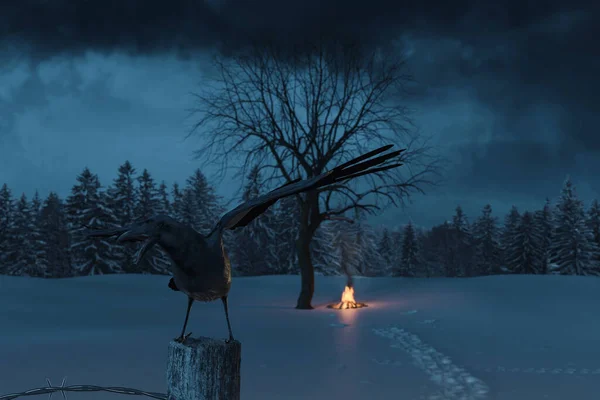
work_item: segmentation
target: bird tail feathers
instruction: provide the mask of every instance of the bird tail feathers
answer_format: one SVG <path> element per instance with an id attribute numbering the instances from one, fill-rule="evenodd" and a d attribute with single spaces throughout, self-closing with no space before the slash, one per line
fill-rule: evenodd
<path id="1" fill-rule="evenodd" d="M 343 164 L 331 170 L 331 174 L 326 184 L 334 183 L 347 180 L 353 178 L 372 173 L 380 172 L 403 165 L 404 164 L 398 162 L 376 168 L 372 168 L 398 156 L 407 149 L 403 149 L 380 155 L 377 157 L 373 157 L 389 149 L 394 145 L 387 145 L 367 153 L 366 153 Z"/>

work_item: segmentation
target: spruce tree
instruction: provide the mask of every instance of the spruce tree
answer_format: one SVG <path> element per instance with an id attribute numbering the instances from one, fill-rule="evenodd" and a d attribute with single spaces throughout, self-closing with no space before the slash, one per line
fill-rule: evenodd
<path id="1" fill-rule="evenodd" d="M 290 274 L 295 274 L 299 272 L 297 262 L 296 242 L 298 233 L 299 225 L 300 212 L 297 201 L 292 197 L 288 197 L 282 199 L 276 203 L 274 210 L 274 217 L 273 228 L 277 239 L 274 243 L 275 247 L 276 264 L 280 272 Z"/>
<path id="2" fill-rule="evenodd" d="M 273 226 L 274 222 L 274 213 L 272 209 L 267 209 L 263 214 L 251 222 L 246 226 L 234 233 L 235 240 L 231 240 L 232 250 L 232 255 L 235 260 L 234 266 L 239 274 L 244 275 L 258 275 L 271 274 L 277 272 L 277 250 L 274 244 L 276 240 L 276 233 Z M 261 195 L 263 184 L 259 167 L 255 165 L 246 178 L 246 183 L 243 190 L 242 197 L 242 201 L 248 201 Z"/>
<path id="3" fill-rule="evenodd" d="M 333 221 L 328 221 L 319 226 L 310 245 L 311 254 L 311 258 L 316 274 L 329 276 L 342 274 L 344 267 L 349 271 L 354 271 L 354 265 L 349 265 L 353 260 L 349 259 L 348 255 L 344 253 L 343 249 L 335 246 L 340 244 L 338 239 L 342 238 L 345 233 L 339 229 L 338 225 Z M 342 265 L 342 261 L 348 264 Z"/>
<path id="4" fill-rule="evenodd" d="M 447 221 L 442 224 L 432 227 L 430 231 L 425 235 L 422 247 L 424 263 L 426 263 L 427 269 L 432 276 L 456 276 L 456 274 L 452 275 L 452 266 L 451 262 L 453 253 L 452 239 L 452 230 L 450 225 Z"/>
<path id="5" fill-rule="evenodd" d="M 78 275 L 94 275 L 120 272 L 121 268 L 113 243 L 110 239 L 102 238 L 88 238 L 85 234 L 86 229 L 108 229 L 117 226 L 116 218 L 108 204 L 108 197 L 100 190 L 101 186 L 98 177 L 87 168 L 77 177 L 77 184 L 72 187 L 71 194 L 67 199 L 67 210 L 68 224 L 71 242 L 70 249 L 72 266 Z"/>
<path id="6" fill-rule="evenodd" d="M 328 243 L 331 247 L 331 251 L 330 256 L 334 258 L 330 265 L 331 271 L 330 275 L 338 274 L 342 273 L 351 276 L 361 272 L 364 262 L 364 256 L 360 242 L 360 235 L 361 227 L 356 222 L 352 223 L 341 220 L 335 220 L 333 221 L 327 221 L 321 225 L 329 227 L 330 237 L 329 242 L 325 241 L 322 247 L 326 250 Z"/>
<path id="7" fill-rule="evenodd" d="M 521 218 L 520 222 L 515 231 L 515 234 L 510 245 L 510 250 L 507 254 L 510 258 L 507 259 L 506 267 L 510 272 L 518 274 L 536 274 L 540 273 L 542 269 L 541 262 L 542 241 L 536 228 L 534 216 L 531 212 L 524 212 Z"/>
<path id="8" fill-rule="evenodd" d="M 319 249 L 320 253 L 315 255 L 322 265 L 321 269 L 323 274 L 332 275 L 341 273 L 352 276 L 357 275 L 372 275 L 382 272 L 382 259 L 379 254 L 378 247 L 378 238 L 371 226 L 366 222 L 364 214 L 357 212 L 351 222 L 344 219 L 326 221 L 320 226 L 324 228 L 320 236 L 315 235 L 315 249 Z"/>
<path id="9" fill-rule="evenodd" d="M 389 271 L 391 267 L 392 253 L 392 244 L 389 230 L 385 227 L 382 231 L 381 236 L 379 240 L 378 247 L 378 251 L 381 257 L 381 259 L 384 264 L 382 266 L 381 271 Z"/>
<path id="10" fill-rule="evenodd" d="M 30 211 L 32 215 L 32 218 L 38 218 L 41 211 L 42 206 L 42 202 L 39 195 L 39 192 L 36 190 L 32 199 L 30 203 Z"/>
<path id="11" fill-rule="evenodd" d="M 588 212 L 588 227 L 591 231 L 593 236 L 594 242 L 599 249 L 600 247 L 600 204 L 596 198 L 592 203 Z"/>
<path id="12" fill-rule="evenodd" d="M 37 223 L 36 248 L 36 271 L 43 271 L 45 277 L 54 278 L 70 277 L 76 272 L 72 270 L 69 255 L 69 230 L 67 224 L 67 218 L 65 212 L 65 206 L 56 193 L 51 191 L 41 207 Z"/>
<path id="13" fill-rule="evenodd" d="M 452 243 L 449 264 L 450 269 L 449 276 L 465 276 L 469 277 L 474 275 L 473 267 L 472 240 L 472 236 L 468 220 L 461 207 L 457 206 L 451 225 L 451 237 Z"/>
<path id="14" fill-rule="evenodd" d="M 395 227 L 390 233 L 390 237 L 392 244 L 391 261 L 391 265 L 389 271 L 387 275 L 392 276 L 400 276 L 401 271 L 403 238 L 402 232 L 399 227 Z"/>
<path id="15" fill-rule="evenodd" d="M 376 274 L 380 271 L 383 260 L 378 250 L 378 243 L 377 236 L 373 228 L 367 221 L 365 213 L 359 213 L 357 209 L 354 220 L 354 223 L 350 224 L 341 220 L 340 222 L 344 223 L 347 229 L 354 233 L 355 238 L 356 254 L 355 271 L 361 275 L 371 275 Z"/>
<path id="16" fill-rule="evenodd" d="M 172 209 L 171 202 L 169 198 L 168 187 L 164 181 L 162 181 L 158 188 L 158 202 L 156 211 L 161 214 L 172 215 Z"/>
<path id="17" fill-rule="evenodd" d="M 128 160 L 118 168 L 117 178 L 113 180 L 113 185 L 107 191 L 113 211 L 116 219 L 116 223 L 122 226 L 126 225 L 134 221 L 136 217 L 137 194 L 136 189 L 136 170 Z"/>
<path id="18" fill-rule="evenodd" d="M 135 212 L 136 219 L 141 219 L 148 218 L 155 214 L 159 204 L 158 192 L 154 180 L 148 170 L 144 169 L 141 175 L 137 178 L 138 182 L 137 193 L 137 202 Z"/>
<path id="19" fill-rule="evenodd" d="M 107 189 L 107 194 L 110 207 L 115 217 L 115 221 L 118 226 L 125 226 L 133 222 L 136 217 L 137 195 L 135 181 L 136 183 L 136 170 L 129 161 L 125 161 L 118 169 L 118 174 L 111 187 Z M 121 265 L 121 271 L 126 272 L 133 272 L 132 269 L 135 251 L 135 247 L 130 245 L 120 245 L 113 242 L 113 249 L 115 258 Z"/>
<path id="20" fill-rule="evenodd" d="M 6 184 L 4 184 L 0 189 L 0 274 L 5 274 L 13 258 L 11 244 L 11 240 L 14 227 L 13 225 L 14 207 L 12 195 L 11 191 Z"/>
<path id="21" fill-rule="evenodd" d="M 538 266 L 540 274 L 547 274 L 549 270 L 550 251 L 552 243 L 552 237 L 554 233 L 553 218 L 553 214 L 551 204 L 549 199 L 546 199 L 544 206 L 541 210 L 537 211 L 534 216 L 536 233 L 540 240 L 539 247 L 540 245 L 539 253 L 540 261 Z"/>
<path id="22" fill-rule="evenodd" d="M 497 226 L 497 219 L 492 216 L 492 208 L 489 204 L 483 207 L 482 214 L 475 223 L 473 229 L 473 239 L 475 248 L 474 261 L 474 266 L 477 274 L 484 275 L 496 274 L 500 272 L 501 257 L 499 239 L 499 230 Z"/>
<path id="23" fill-rule="evenodd" d="M 501 246 L 503 267 L 501 268 L 503 272 L 507 272 L 514 268 L 513 261 L 518 258 L 519 251 L 518 242 L 516 239 L 518 227 L 521 222 L 521 216 L 516 206 L 513 205 L 510 210 L 504 221 L 504 226 L 501 233 Z"/>
<path id="24" fill-rule="evenodd" d="M 13 220 L 13 230 L 11 236 L 10 243 L 11 251 L 10 249 L 11 258 L 7 273 L 10 275 L 24 275 L 38 277 L 44 277 L 45 271 L 36 269 L 35 246 L 34 247 L 35 229 L 34 220 L 31 212 L 29 203 L 25 194 L 22 194 L 16 204 Z"/>
<path id="25" fill-rule="evenodd" d="M 415 276 L 419 267 L 419 252 L 417 240 L 417 234 L 411 221 L 403 228 L 403 236 L 399 269 L 396 276 L 412 277 Z"/>
<path id="26" fill-rule="evenodd" d="M 40 268 L 40 261 L 38 255 L 42 250 L 40 246 L 41 240 L 41 227 L 40 223 L 41 219 L 41 214 L 43 203 L 39 195 L 39 192 L 36 190 L 29 205 L 29 212 L 31 220 L 30 224 L 31 234 L 31 239 L 33 256 L 35 260 L 35 264 L 34 269 L 44 271 L 44 276 L 48 276 L 48 272 L 45 268 Z M 62 247 L 61 251 L 68 252 L 68 243 Z M 68 255 L 67 257 L 67 265 L 68 263 Z"/>
<path id="27" fill-rule="evenodd" d="M 205 234 L 211 231 L 215 225 L 222 211 L 219 203 L 219 199 L 213 186 L 209 185 L 207 178 L 198 168 L 189 179 L 188 177 L 186 189 L 190 191 L 193 201 L 194 227 L 200 232 Z M 186 194 L 184 192 L 184 199 Z"/>
<path id="28" fill-rule="evenodd" d="M 180 209 L 180 221 L 185 224 L 193 227 L 198 230 L 195 199 L 194 192 L 190 188 L 186 187 L 183 190 L 181 198 Z M 202 233 L 207 233 L 206 230 Z"/>
<path id="29" fill-rule="evenodd" d="M 152 254 L 152 263 L 153 267 L 152 273 L 168 275 L 171 267 L 171 260 L 169 255 L 159 246 L 155 246 L 155 253 Z M 157 200 L 155 212 L 158 214 L 172 215 L 172 206 L 169 198 L 168 187 L 164 181 L 162 181 L 157 190 Z"/>
<path id="30" fill-rule="evenodd" d="M 172 217 L 181 222 L 183 222 L 183 194 L 178 183 L 176 182 L 172 184 L 171 195 L 171 200 L 172 198 L 171 207 L 171 213 Z"/>
<path id="31" fill-rule="evenodd" d="M 433 267 L 427 259 L 425 255 L 425 246 L 427 246 L 428 241 L 427 230 L 417 230 L 417 240 L 418 256 L 420 276 L 429 278 L 435 276 L 439 269 Z"/>
<path id="32" fill-rule="evenodd" d="M 556 267 L 555 273 L 574 275 L 599 275 L 600 271 L 596 259 L 598 250 L 594 242 L 592 229 L 587 224 L 583 202 L 577 198 L 575 187 L 569 177 L 564 184 L 561 197 L 557 205 L 556 214 L 556 227 L 554 239 L 551 251 L 553 263 Z"/>
<path id="33" fill-rule="evenodd" d="M 144 169 L 142 173 L 138 178 L 137 197 L 138 201 L 136 207 L 136 219 L 140 219 L 147 218 L 159 212 L 160 208 L 160 202 L 159 193 L 156 187 L 154 180 L 148 170 Z M 170 260 L 166 252 L 155 245 L 143 260 L 141 260 L 138 266 L 132 266 L 131 272 L 157 274 L 167 274 L 170 266 Z"/>

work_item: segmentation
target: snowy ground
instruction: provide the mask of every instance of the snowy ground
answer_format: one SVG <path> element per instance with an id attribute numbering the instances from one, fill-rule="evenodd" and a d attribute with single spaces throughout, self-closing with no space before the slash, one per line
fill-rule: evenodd
<path id="1" fill-rule="evenodd" d="M 468 279 L 356 279 L 357 300 L 369 303 L 369 309 L 333 311 L 323 305 L 338 300 L 345 282 L 342 278 L 317 278 L 316 311 L 300 311 L 293 309 L 299 284 L 299 277 L 234 278 L 230 301 L 233 330 L 243 347 L 242 376 L 242 399 L 404 399 L 526 400 L 545 399 L 597 399 L 600 395 L 600 279 L 552 276 L 502 276 Z M 0 276 L 0 395 L 44 386 L 46 376 L 58 384 L 67 375 L 67 384 L 89 384 L 131 387 L 164 393 L 167 342 L 179 333 L 185 311 L 186 297 L 167 288 L 168 277 L 117 275 L 59 280 L 44 280 Z M 209 304 L 195 303 L 189 325 L 194 334 L 226 338 L 226 326 L 220 302 Z M 71 393 L 69 399 L 124 399 L 130 397 L 105 393 Z"/>

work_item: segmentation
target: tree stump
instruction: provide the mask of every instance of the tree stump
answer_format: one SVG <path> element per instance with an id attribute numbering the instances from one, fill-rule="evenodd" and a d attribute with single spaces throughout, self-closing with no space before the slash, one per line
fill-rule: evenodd
<path id="1" fill-rule="evenodd" d="M 184 343 L 170 342 L 168 352 L 167 379 L 167 400 L 240 400 L 240 392 L 241 342 L 235 341 L 228 343 L 224 341 L 206 337 L 188 338 Z"/>

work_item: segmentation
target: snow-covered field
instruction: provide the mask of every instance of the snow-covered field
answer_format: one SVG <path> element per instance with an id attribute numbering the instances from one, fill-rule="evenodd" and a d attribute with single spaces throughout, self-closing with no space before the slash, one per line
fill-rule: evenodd
<path id="1" fill-rule="evenodd" d="M 298 277 L 234 278 L 230 301 L 234 334 L 242 343 L 242 400 L 291 399 L 495 399 L 499 400 L 572 399 L 600 399 L 600 279 L 558 276 L 500 276 L 469 279 L 426 279 L 360 278 L 356 279 L 357 300 L 369 303 L 366 309 L 333 311 L 324 307 L 328 302 L 338 301 L 345 282 L 341 277 L 318 278 L 314 312 L 293 310 L 300 281 Z M 0 395 L 44 386 L 46 376 L 58 384 L 67 375 L 67 384 L 88 384 L 131 387 L 164 393 L 167 343 L 179 333 L 185 312 L 186 297 L 167 288 L 168 277 L 112 275 L 58 280 L 46 280 L 0 276 Z M 194 334 L 226 338 L 226 326 L 220 302 L 209 304 L 195 303 L 189 325 Z M 70 399 L 123 399 L 131 397 L 105 393 L 71 393 Z"/>

